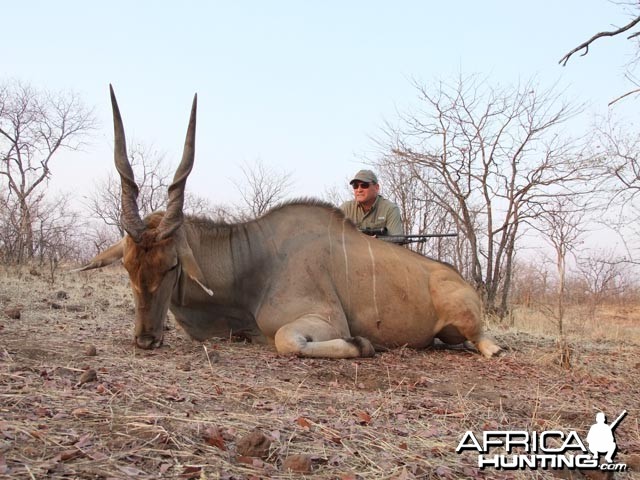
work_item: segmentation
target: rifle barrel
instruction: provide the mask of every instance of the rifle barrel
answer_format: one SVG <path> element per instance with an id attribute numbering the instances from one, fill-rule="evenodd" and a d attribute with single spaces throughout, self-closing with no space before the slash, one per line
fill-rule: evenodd
<path id="1" fill-rule="evenodd" d="M 613 423 L 611 423 L 609 427 L 610 427 L 611 430 L 615 429 L 620 421 L 626 416 L 627 412 L 628 411 L 624 410 L 622 412 Z"/>
<path id="2" fill-rule="evenodd" d="M 402 238 L 406 239 L 419 238 L 429 238 L 452 237 L 456 237 L 459 235 L 456 233 L 444 233 L 440 234 L 427 234 L 405 235 L 388 235 L 382 236 L 388 238 Z"/>

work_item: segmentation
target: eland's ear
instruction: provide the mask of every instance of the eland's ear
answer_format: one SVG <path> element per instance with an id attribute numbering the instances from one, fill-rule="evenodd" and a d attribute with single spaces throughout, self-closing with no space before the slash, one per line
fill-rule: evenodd
<path id="1" fill-rule="evenodd" d="M 209 296 L 213 296 L 213 291 L 206 286 L 206 281 L 200 268 L 187 241 L 183 231 L 180 227 L 174 234 L 178 256 L 182 269 L 190 279 L 199 285 Z"/>
<path id="2" fill-rule="evenodd" d="M 95 257 L 86 265 L 77 269 L 71 271 L 75 272 L 84 271 L 103 267 L 112 264 L 118 260 L 122 259 L 124 251 L 124 238 L 122 240 L 108 248 L 108 249 L 102 252 Z"/>

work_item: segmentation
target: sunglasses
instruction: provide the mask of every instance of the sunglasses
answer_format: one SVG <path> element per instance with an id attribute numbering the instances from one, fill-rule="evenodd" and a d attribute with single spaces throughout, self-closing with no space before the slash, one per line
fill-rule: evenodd
<path id="1" fill-rule="evenodd" d="M 366 182 L 355 182 L 351 184 L 354 190 L 359 189 L 357 188 L 367 189 L 370 187 L 370 183 Z"/>

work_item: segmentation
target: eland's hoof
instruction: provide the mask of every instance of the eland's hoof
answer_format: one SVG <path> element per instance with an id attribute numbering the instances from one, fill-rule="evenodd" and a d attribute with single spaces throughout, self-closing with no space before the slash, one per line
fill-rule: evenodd
<path id="1" fill-rule="evenodd" d="M 358 348 L 360 357 L 373 357 L 375 354 L 375 349 L 369 340 L 365 338 L 360 336 L 348 338 L 345 340 Z"/>
<path id="2" fill-rule="evenodd" d="M 477 348 L 484 357 L 490 358 L 502 349 L 497 345 L 494 342 L 491 338 L 485 336 L 479 340 L 476 344 Z"/>

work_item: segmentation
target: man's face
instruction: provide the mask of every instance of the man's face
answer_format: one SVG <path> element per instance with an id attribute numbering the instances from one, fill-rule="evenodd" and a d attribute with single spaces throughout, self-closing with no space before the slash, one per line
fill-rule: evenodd
<path id="1" fill-rule="evenodd" d="M 354 191 L 355 200 L 359 203 L 366 204 L 372 204 L 375 200 L 378 194 L 379 189 L 379 185 L 377 184 L 355 180 L 352 184 Z"/>

